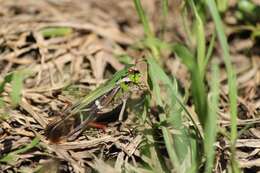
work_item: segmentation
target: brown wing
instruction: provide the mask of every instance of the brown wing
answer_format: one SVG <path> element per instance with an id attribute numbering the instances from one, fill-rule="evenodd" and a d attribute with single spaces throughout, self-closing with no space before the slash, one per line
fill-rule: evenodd
<path id="1" fill-rule="evenodd" d="M 58 118 L 48 124 L 45 130 L 45 134 L 47 137 L 47 139 L 54 143 L 57 143 L 61 141 L 63 137 L 67 135 L 73 128 L 73 127 L 76 122 L 74 117 L 70 117 L 72 118 L 67 119 L 64 121 L 60 118 Z M 62 124 L 61 122 L 62 120 Z"/>
<path id="2" fill-rule="evenodd" d="M 66 109 L 62 117 L 57 119 L 53 121 L 48 124 L 45 130 L 45 133 L 47 137 L 51 142 L 56 143 L 60 142 L 62 139 L 70 136 L 77 132 L 80 132 L 76 134 L 79 134 L 83 130 L 85 129 L 81 127 L 85 127 L 88 123 L 96 118 L 95 115 L 102 107 L 107 105 L 113 98 L 120 88 L 121 87 L 117 86 L 110 91 L 108 92 L 104 95 L 95 100 L 86 106 L 85 110 L 79 110 L 79 112 L 73 115 L 70 111 L 74 108 L 79 104 L 77 102 L 75 105 L 71 106 L 71 109 Z M 80 120 L 80 116 L 81 112 L 83 114 L 87 114 L 83 120 L 83 121 Z"/>

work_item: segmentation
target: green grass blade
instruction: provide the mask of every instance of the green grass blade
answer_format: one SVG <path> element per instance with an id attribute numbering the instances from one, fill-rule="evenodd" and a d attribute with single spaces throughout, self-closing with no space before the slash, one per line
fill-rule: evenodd
<path id="1" fill-rule="evenodd" d="M 3 162 L 1 163 L 6 163 L 11 164 L 11 165 L 15 163 L 19 158 L 18 154 L 21 154 L 26 152 L 37 145 L 40 141 L 40 139 L 36 137 L 36 138 L 33 139 L 30 144 L 28 144 L 24 147 L 22 148 L 9 153 L 0 159 L 0 163 Z"/>
<path id="2" fill-rule="evenodd" d="M 223 57 L 228 75 L 228 81 L 229 97 L 231 116 L 231 144 L 232 158 L 231 160 L 232 164 L 232 168 L 234 172 L 235 173 L 238 169 L 236 165 L 237 165 L 235 158 L 235 144 L 237 137 L 237 95 L 236 76 L 232 66 L 231 59 L 229 53 L 229 49 L 227 41 L 224 30 L 219 13 L 218 13 L 215 2 L 214 0 L 207 0 L 207 5 L 215 23 L 216 28 L 218 37 L 221 47 L 223 51 Z"/>
<path id="3" fill-rule="evenodd" d="M 216 0 L 218 9 L 220 12 L 225 12 L 227 10 L 228 6 L 228 0 Z"/>
<path id="4" fill-rule="evenodd" d="M 199 69 L 200 76 L 204 76 L 204 68 L 203 68 L 205 65 L 206 43 L 205 36 L 204 25 L 202 20 L 200 16 L 199 15 L 193 0 L 190 0 L 192 8 L 194 12 L 196 20 L 195 25 L 196 36 L 197 44 L 197 64 Z"/>
<path id="5" fill-rule="evenodd" d="M 153 135 L 151 134 L 147 134 L 146 136 L 147 140 L 152 142 L 154 144 L 151 146 L 149 146 L 149 151 L 151 160 L 151 164 L 150 162 L 149 164 L 151 168 L 152 170 L 153 168 L 153 172 L 164 173 L 165 171 L 164 172 L 164 167 L 165 167 L 163 162 L 162 161 L 162 155 L 161 157 L 160 152 L 158 152 L 157 148 L 158 148 Z"/>
<path id="6" fill-rule="evenodd" d="M 24 73 L 20 71 L 16 71 L 16 73 L 15 71 L 12 77 L 11 86 L 12 86 L 12 90 L 10 94 L 13 106 L 14 105 L 20 104 L 19 103 L 21 98 L 23 83 L 23 81 L 25 77 L 25 73 Z"/>
<path id="7" fill-rule="evenodd" d="M 12 103 L 15 106 L 20 102 L 22 90 L 23 85 L 23 81 L 26 76 L 28 72 L 27 70 L 20 70 L 18 71 L 14 71 L 5 76 L 3 81 L 0 84 L 0 95 L 4 90 L 4 86 L 5 88 L 6 83 L 10 83 L 11 84 L 12 90 L 10 94 Z"/>
<path id="8" fill-rule="evenodd" d="M 30 144 L 28 144 L 23 148 L 15 151 L 16 154 L 19 154 L 24 153 L 33 148 L 36 146 L 37 146 L 37 145 L 40 141 L 40 139 L 36 137 L 36 138 L 33 139 Z"/>
<path id="9" fill-rule="evenodd" d="M 161 27 L 160 38 L 163 39 L 166 27 L 166 25 L 168 14 L 168 7 L 169 3 L 168 5 L 168 0 L 162 0 L 162 14 Z"/>
<path id="10" fill-rule="evenodd" d="M 201 76 L 194 57 L 190 51 L 184 46 L 180 44 L 177 44 L 173 46 L 173 50 L 182 61 L 187 67 L 189 69 L 191 76 L 192 83 L 191 84 L 192 94 L 195 106 L 195 109 L 201 124 L 204 127 L 207 114 L 207 100 L 206 91 L 205 87 L 204 80 L 203 76 Z"/>
<path id="11" fill-rule="evenodd" d="M 162 158 L 160 154 L 157 149 L 157 144 L 153 135 L 153 129 L 149 129 L 150 127 L 146 121 L 146 117 L 148 114 L 150 103 L 151 98 L 150 95 L 147 95 L 145 99 L 144 107 L 141 118 L 142 124 L 147 127 L 146 130 L 145 137 L 147 141 L 149 141 L 146 146 L 143 147 L 143 152 L 145 149 L 147 154 L 143 154 L 141 157 L 142 159 L 148 166 L 152 171 L 152 172 L 156 172 L 163 173 L 165 169 L 166 166 L 162 163 Z M 146 155 L 149 155 L 149 161 L 148 161 L 145 159 Z M 147 121 L 149 121 L 148 119 Z"/>
<path id="12" fill-rule="evenodd" d="M 70 35 L 72 32 L 73 31 L 72 28 L 66 27 L 47 27 L 49 28 L 44 28 L 40 30 L 40 34 L 41 33 L 43 37 L 62 37 Z"/>
<path id="13" fill-rule="evenodd" d="M 216 32 L 213 32 L 213 34 L 210 41 L 210 44 L 209 44 L 206 56 L 205 63 L 203 69 L 205 71 L 207 67 L 207 65 L 212 54 L 215 42 L 216 36 Z"/>
<path id="14" fill-rule="evenodd" d="M 162 9 L 164 18 L 166 18 L 168 15 L 168 5 L 169 7 L 168 3 L 169 5 L 168 0 L 162 0 Z"/>
<path id="15" fill-rule="evenodd" d="M 6 84 L 6 83 L 10 83 L 12 81 L 13 73 L 9 73 L 9 74 L 5 76 L 3 80 L 0 84 L 0 95 L 3 91 L 4 93 L 4 88 Z M 0 108 L 3 108 L 5 104 L 5 103 L 2 97 L 0 97 Z M 0 117 L 2 118 L 2 114 Z"/>
<path id="16" fill-rule="evenodd" d="M 160 92 L 161 94 L 160 88 L 158 84 L 159 79 L 157 77 L 161 76 L 160 77 L 162 81 L 169 84 L 170 83 L 168 79 L 166 79 L 166 77 L 158 66 L 155 60 L 152 59 L 154 58 L 148 58 L 149 70 L 149 77 L 150 77 L 153 84 L 153 91 L 155 94 L 156 99 L 158 106 L 159 104 L 162 108 L 163 106 L 163 100 L 161 99 Z M 162 131 L 164 139 L 165 145 L 171 161 L 173 166 L 175 166 L 177 170 L 180 170 L 180 165 L 179 160 L 176 153 L 174 148 L 173 147 L 173 140 L 171 135 L 166 127 L 162 127 Z M 160 115 L 160 121 L 165 121 L 166 119 L 165 115 Z M 162 73 L 163 75 L 162 77 Z"/>
<path id="17" fill-rule="evenodd" d="M 10 83 L 12 79 L 13 75 L 13 71 L 12 73 L 10 73 L 4 77 L 4 79 L 0 84 L 0 95 L 4 90 L 4 88 L 6 83 Z"/>
<path id="18" fill-rule="evenodd" d="M 135 7 L 139 17 L 143 25 L 144 31 L 147 37 L 153 37 L 153 34 L 150 27 L 149 22 L 146 15 L 145 14 L 144 10 L 141 4 L 140 0 L 134 0 Z"/>
<path id="19" fill-rule="evenodd" d="M 173 52 L 174 52 L 179 56 L 177 57 L 181 58 L 182 63 L 184 63 L 189 70 L 189 71 L 193 71 L 193 70 L 195 67 L 195 58 L 189 50 L 183 45 L 179 44 L 175 44 L 172 48 Z"/>
<path id="20" fill-rule="evenodd" d="M 144 40 L 145 44 L 145 47 L 149 48 L 154 56 L 158 61 L 160 57 L 160 46 L 156 45 L 159 43 L 154 41 L 156 40 L 156 39 L 153 32 L 150 27 L 147 15 L 146 15 L 144 10 L 141 4 L 140 0 L 134 0 L 135 7 L 142 24 L 143 24 L 143 28 L 146 36 Z"/>
<path id="21" fill-rule="evenodd" d="M 211 173 L 212 171 L 214 161 L 215 157 L 215 149 L 214 144 L 216 139 L 217 131 L 217 122 L 219 99 L 220 86 L 219 75 L 219 71 L 218 67 L 216 63 L 214 63 L 212 67 L 212 71 L 211 88 L 211 93 L 209 99 L 209 105 L 210 105 L 209 109 L 209 113 L 205 127 L 204 151 L 206 156 L 206 166 L 205 173 Z"/>
<path id="22" fill-rule="evenodd" d="M 172 163 L 177 172 L 185 172 L 190 169 L 188 165 L 184 168 L 182 167 L 184 163 L 190 163 L 196 164 L 196 161 L 192 161 L 192 155 L 196 155 L 196 151 L 195 151 L 190 147 L 191 143 L 190 137 L 187 132 L 183 127 L 182 122 L 182 112 L 175 111 L 180 109 L 184 110 L 185 105 L 182 105 L 180 99 L 178 99 L 179 95 L 177 89 L 172 82 L 157 63 L 154 58 L 148 58 L 149 70 L 149 77 L 151 78 L 154 94 L 155 92 L 155 97 L 157 104 L 163 107 L 166 100 L 162 100 L 161 95 L 161 89 L 159 83 L 167 88 L 168 98 L 171 103 L 168 106 L 168 111 L 159 115 L 160 122 L 164 122 L 168 117 L 174 121 L 171 121 L 172 127 L 180 131 L 182 133 L 177 135 L 177 134 L 172 136 L 168 128 L 163 126 L 161 127 L 166 148 Z"/>

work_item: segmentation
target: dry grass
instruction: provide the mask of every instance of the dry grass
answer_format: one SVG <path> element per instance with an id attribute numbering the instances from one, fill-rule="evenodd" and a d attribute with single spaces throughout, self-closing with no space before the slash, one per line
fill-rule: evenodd
<path id="1" fill-rule="evenodd" d="M 91 172 L 92 167 L 101 172 L 121 172 L 122 168 L 131 170 L 133 165 L 137 167 L 143 164 L 142 160 L 150 160 L 141 154 L 144 140 L 143 136 L 146 129 L 135 116 L 134 108 L 128 107 L 126 111 L 128 116 L 123 123 L 113 121 L 108 124 L 106 130 L 89 129 L 76 141 L 53 144 L 48 141 L 44 135 L 44 128 L 52 120 L 70 103 L 85 95 L 109 78 L 113 73 L 124 67 L 123 54 L 136 59 L 143 56 L 148 51 L 144 49 L 137 49 L 137 43 L 145 35 L 132 1 L 119 1 L 115 0 L 105 1 L 99 0 L 77 1 L 63 0 L 58 3 L 52 0 L 42 1 L 27 0 L 21 1 L 9 0 L 0 2 L 0 83 L 9 72 L 17 71 L 22 74 L 23 88 L 21 92 L 21 101 L 15 106 L 10 96 L 13 89 L 10 83 L 6 84 L 3 91 L 0 95 L 5 104 L 0 110 L 0 171 L 29 172 L 34 172 L 40 169 L 44 172 L 57 172 L 57 168 L 60 172 Z M 245 36 L 236 30 L 240 23 L 228 11 L 222 20 L 227 26 L 227 35 L 229 42 L 232 61 L 237 75 L 238 87 L 238 126 L 239 138 L 236 143 L 237 157 L 240 167 L 249 172 L 260 168 L 259 154 L 260 142 L 260 57 L 259 40 L 253 40 L 245 32 Z M 229 142 L 225 135 L 229 130 L 230 122 L 228 102 L 228 94 L 227 75 L 221 66 L 221 87 L 219 121 L 220 131 L 217 141 L 215 171 L 220 172 L 226 169 L 229 158 Z M 164 33 L 161 37 L 170 42 L 193 42 L 185 32 L 181 19 L 181 5 L 177 0 L 170 3 L 169 16 Z M 161 56 L 162 65 L 169 76 L 174 74 L 183 89 L 188 89 L 190 85 L 189 75 L 185 66 L 169 52 L 165 51 Z M 151 25 L 152 30 L 158 33 L 161 29 L 160 19 L 157 0 L 142 0 L 143 5 L 147 12 Z M 217 57 L 222 56 L 220 46 L 216 43 L 212 57 L 223 67 L 224 62 Z M 50 37 L 42 32 L 47 28 L 56 28 L 63 27 L 62 31 Z M 209 22 L 206 26 L 206 37 L 210 38 L 213 23 Z M 194 114 L 194 106 L 188 102 L 188 110 Z M 138 100 L 143 95 L 137 95 L 132 101 Z M 38 143 L 30 143 L 34 138 L 39 139 Z M 2 161 L 10 152 L 12 157 Z M 17 153 L 16 151 L 25 147 L 29 147 Z M 168 158 L 165 154 L 166 166 L 168 163 Z M 158 144 L 162 142 L 159 134 Z M 207 75 L 209 82 L 212 76 Z M 153 116 L 153 122 L 158 121 Z M 143 172 L 141 168 L 135 171 Z M 187 101 L 191 103 L 189 95 Z M 116 111 L 111 114 L 118 114 Z M 163 152 L 165 147 L 162 144 Z M 230 4 L 230 8 L 235 5 Z"/>

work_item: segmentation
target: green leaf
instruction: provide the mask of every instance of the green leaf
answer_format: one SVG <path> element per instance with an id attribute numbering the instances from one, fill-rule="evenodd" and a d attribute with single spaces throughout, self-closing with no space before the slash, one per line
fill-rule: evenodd
<path id="1" fill-rule="evenodd" d="M 144 31 L 147 37 L 153 37 L 153 34 L 149 25 L 149 22 L 142 6 L 140 0 L 134 0 L 135 7 L 141 21 L 143 25 Z"/>
<path id="2" fill-rule="evenodd" d="M 223 51 L 223 58 L 228 75 L 228 90 L 230 106 L 231 116 L 231 148 L 232 156 L 231 154 L 232 171 L 235 173 L 240 172 L 238 166 L 237 168 L 237 163 L 235 155 L 236 147 L 235 149 L 235 144 L 237 137 L 237 86 L 236 75 L 233 68 L 229 52 L 229 48 L 227 40 L 222 22 L 220 15 L 217 10 L 217 8 L 214 0 L 206 0 L 210 12 L 215 24 L 218 37 L 221 47 Z"/>
<path id="3" fill-rule="evenodd" d="M 116 56 L 119 61 L 124 64 L 130 64 L 133 60 L 133 58 L 125 54 L 120 54 L 122 55 L 118 55 Z"/>
<path id="4" fill-rule="evenodd" d="M 216 3 L 217 1 L 217 6 L 219 11 L 221 12 L 225 12 L 227 10 L 228 6 L 228 0 L 217 0 Z"/>
<path id="5" fill-rule="evenodd" d="M 5 163 L 10 165 L 14 165 L 18 160 L 19 159 L 19 155 L 18 155 L 15 153 L 10 153 L 6 155 L 6 156 L 1 159 L 0 158 L 0 162 Z"/>
<path id="6" fill-rule="evenodd" d="M 0 95 L 4 90 L 4 88 L 6 83 L 10 83 L 12 79 L 13 75 L 13 71 L 12 73 L 10 73 L 4 77 L 4 79 L 0 84 Z"/>
<path id="7" fill-rule="evenodd" d="M 23 84 L 23 80 L 25 76 L 25 74 L 24 73 L 20 71 L 17 71 L 13 73 L 11 84 L 12 88 L 12 90 L 10 94 L 11 98 L 13 104 L 16 105 L 20 102 L 22 90 Z"/>
<path id="8" fill-rule="evenodd" d="M 147 48 L 149 48 L 151 51 L 153 56 L 158 60 L 160 57 L 160 51 L 155 42 L 154 41 L 156 40 L 155 35 L 152 31 L 150 27 L 147 15 L 146 15 L 144 10 L 141 4 L 141 1 L 139 0 L 134 0 L 135 7 L 139 17 L 143 25 L 144 32 L 146 37 L 145 36 L 145 41 Z"/>
<path id="9" fill-rule="evenodd" d="M 49 27 L 47 28 L 41 29 L 40 32 L 41 33 L 43 37 L 62 37 L 70 35 L 72 32 L 73 31 L 72 28 L 66 27 Z"/>
<path id="10" fill-rule="evenodd" d="M 15 163 L 19 158 L 19 154 L 26 152 L 37 145 L 39 143 L 40 139 L 36 137 L 36 138 L 33 139 L 30 144 L 28 144 L 24 147 L 22 148 L 9 153 L 0 159 L 0 162 L 10 164 L 10 165 L 15 164 Z"/>
<path id="11" fill-rule="evenodd" d="M 259 22 L 260 8 L 260 6 L 256 4 L 255 5 L 252 1 L 248 0 L 242 0 L 238 1 L 238 9 L 237 13 L 240 14 L 241 18 L 240 19 L 245 21 L 247 22 L 251 22 L 254 26 L 257 21 Z"/>
<path id="12" fill-rule="evenodd" d="M 196 20 L 195 24 L 195 28 L 197 45 L 197 67 L 199 68 L 198 70 L 201 76 L 203 77 L 204 75 L 205 57 L 206 47 L 205 33 L 204 29 L 203 22 L 199 14 L 198 15 L 197 7 L 195 5 L 193 0 L 191 0 L 192 9 L 193 9 L 195 16 Z"/>
<path id="13" fill-rule="evenodd" d="M 26 152 L 32 148 L 34 148 L 40 141 L 41 140 L 37 137 L 36 137 L 30 142 L 32 143 L 28 144 L 24 147 L 20 149 L 15 151 L 16 154 L 20 154 Z"/>
<path id="14" fill-rule="evenodd" d="M 180 172 L 183 164 L 188 161 L 191 165 L 191 159 L 194 164 L 192 166 L 196 165 L 195 157 L 196 153 L 195 147 L 191 147 L 193 142 L 190 137 L 187 130 L 183 128 L 182 121 L 182 112 L 180 109 L 184 110 L 192 120 L 192 116 L 190 115 L 180 99 L 179 100 L 178 88 L 175 79 L 174 81 L 170 80 L 163 70 L 156 62 L 155 58 L 148 58 L 149 70 L 149 76 L 151 79 L 153 91 L 157 105 L 161 106 L 166 111 L 159 115 L 160 122 L 166 122 L 168 117 L 171 119 L 172 127 L 182 133 L 174 135 L 169 132 L 168 127 L 161 126 L 162 131 L 164 140 L 166 147 L 168 153 L 172 164 L 175 168 L 177 172 Z M 163 85 L 166 88 L 167 98 L 162 98 L 161 91 Z M 186 166 L 185 170 L 181 171 L 186 172 L 191 168 L 189 166 Z M 193 121 L 196 128 L 197 129 L 194 119 Z M 189 158 L 192 154 L 193 158 Z"/>
<path id="15" fill-rule="evenodd" d="M 206 70 L 207 66 L 208 63 L 212 54 L 216 38 L 216 32 L 213 32 L 210 42 L 210 44 L 209 44 L 206 56 L 204 65 L 203 70 L 204 72 Z"/>
<path id="16" fill-rule="evenodd" d="M 172 48 L 173 52 L 175 52 L 182 61 L 187 67 L 191 72 L 194 68 L 195 66 L 195 59 L 193 55 L 184 45 L 180 44 L 175 44 Z"/>
<path id="17" fill-rule="evenodd" d="M 217 131 L 218 125 L 217 121 L 218 113 L 219 107 L 218 109 L 219 101 L 220 84 L 219 77 L 219 70 L 217 64 L 218 63 L 214 63 L 212 67 L 212 68 L 211 91 L 210 96 L 208 101 L 210 106 L 209 109 L 209 115 L 208 115 L 205 127 L 204 149 L 204 150 L 206 158 L 206 166 L 205 173 L 211 173 L 212 171 L 214 161 L 215 157 L 215 149 L 214 144 L 216 140 Z"/>

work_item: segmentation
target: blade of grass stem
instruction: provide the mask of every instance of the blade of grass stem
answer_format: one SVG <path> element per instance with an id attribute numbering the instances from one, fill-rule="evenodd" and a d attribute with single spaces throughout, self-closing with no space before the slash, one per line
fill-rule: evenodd
<path id="1" fill-rule="evenodd" d="M 203 22 L 200 17 L 198 13 L 195 5 L 193 0 L 190 0 L 191 5 L 195 15 L 196 20 L 195 25 L 196 31 L 197 49 L 197 63 L 200 76 L 203 77 L 204 75 L 204 69 L 203 67 L 205 66 L 206 42 L 205 37 L 205 33 L 204 29 Z"/>
<path id="2" fill-rule="evenodd" d="M 162 3 L 163 15 L 165 18 L 168 16 L 168 3 L 169 5 L 168 0 L 162 0 Z"/>
<path id="3" fill-rule="evenodd" d="M 181 134 L 173 136 L 169 131 L 168 127 L 161 126 L 163 134 L 165 145 L 171 161 L 174 166 L 177 172 L 187 172 L 190 168 L 185 164 L 187 167 L 184 169 L 182 164 L 187 162 L 186 158 L 192 158 L 192 154 L 191 156 L 190 153 L 196 154 L 196 151 L 192 151 L 191 144 L 190 136 L 188 135 L 188 131 L 183 127 L 182 122 L 182 111 L 188 112 L 187 110 L 179 98 L 177 89 L 172 82 L 157 63 L 155 59 L 151 57 L 152 58 L 148 58 L 149 70 L 149 75 L 151 79 L 154 93 L 155 93 L 157 104 L 164 108 L 166 106 L 161 103 L 165 103 L 165 99 L 164 102 L 161 97 L 161 91 L 159 83 L 167 87 L 168 94 L 171 104 L 168 106 L 169 110 L 165 113 L 159 114 L 160 122 L 164 122 L 167 119 L 168 115 L 170 119 L 174 119 L 172 127 L 179 130 Z M 193 120 L 195 129 L 197 130 L 196 134 L 201 140 L 200 132 L 197 128 L 197 124 Z M 193 165 L 197 163 L 192 159 L 188 159 L 189 161 L 193 160 L 195 162 L 189 163 Z M 183 110 L 180 112 L 175 112 L 181 108 Z M 179 103 L 176 106 L 175 103 Z M 166 113 L 169 112 L 169 114 Z"/>
<path id="4" fill-rule="evenodd" d="M 134 0 L 135 7 L 139 17 L 143 25 L 143 28 L 145 33 L 147 37 L 153 37 L 153 34 L 150 27 L 149 22 L 146 15 L 145 14 L 144 10 L 141 4 L 140 0 Z"/>
<path id="5" fill-rule="evenodd" d="M 36 137 L 36 138 L 33 139 L 30 144 L 25 145 L 23 148 L 19 149 L 9 153 L 0 159 L 0 162 L 7 163 L 11 164 L 17 162 L 15 161 L 19 158 L 18 154 L 21 154 L 26 152 L 37 145 L 40 141 L 40 139 Z"/>
<path id="6" fill-rule="evenodd" d="M 162 12 L 163 16 L 162 14 L 161 29 L 160 37 L 162 40 L 165 32 L 166 27 L 166 23 L 168 14 L 168 0 L 162 0 Z"/>
<path id="7" fill-rule="evenodd" d="M 210 105 L 209 109 L 209 113 L 205 127 L 205 133 L 204 144 L 206 159 L 206 166 L 205 173 L 211 173 L 212 171 L 215 155 L 215 149 L 214 144 L 216 139 L 217 129 L 217 124 L 218 109 L 220 84 L 219 79 L 219 71 L 218 66 L 215 62 L 212 67 L 212 71 L 211 88 L 211 94 L 209 98 L 209 105 Z"/>
<path id="8" fill-rule="evenodd" d="M 180 44 L 175 44 L 172 49 L 187 67 L 189 69 L 191 76 L 192 83 L 191 84 L 192 95 L 194 100 L 195 108 L 195 110 L 198 116 L 199 120 L 203 127 L 204 127 L 207 114 L 207 105 L 205 85 L 203 76 L 201 76 L 199 71 L 194 57 L 190 51 L 185 46 Z"/>
<path id="9" fill-rule="evenodd" d="M 73 32 L 72 28 L 66 27 L 47 27 L 49 28 L 44 28 L 41 30 L 40 31 L 43 37 L 61 37 L 69 35 Z"/>
<path id="10" fill-rule="evenodd" d="M 141 4 L 140 0 L 134 0 L 135 7 L 139 17 L 143 26 L 143 27 L 145 34 L 145 39 L 146 47 L 148 47 L 151 51 L 154 57 L 158 60 L 159 60 L 160 56 L 160 51 L 158 46 L 154 40 L 155 40 L 155 38 L 154 33 L 153 33 L 149 24 L 148 18 Z"/>
<path id="11" fill-rule="evenodd" d="M 162 107 L 164 107 L 163 102 L 161 98 L 161 93 L 160 88 L 157 81 L 162 80 L 162 82 L 170 83 L 164 79 L 165 76 L 161 76 L 160 72 L 162 73 L 161 69 L 159 68 L 158 67 L 156 61 L 152 58 L 148 58 L 149 70 L 149 76 L 153 85 L 153 91 L 155 94 L 156 100 L 158 105 Z M 176 168 L 177 172 L 180 171 L 180 162 L 175 151 L 173 144 L 173 140 L 171 135 L 169 131 L 166 127 L 162 127 L 162 130 L 163 136 L 167 151 L 169 155 L 172 165 Z M 159 116 L 161 122 L 165 121 L 166 120 L 166 116 L 161 114 L 160 117 Z M 158 79 L 159 75 L 161 79 Z"/>
<path id="12" fill-rule="evenodd" d="M 22 91 L 23 83 L 24 76 L 25 74 L 19 71 L 15 72 L 14 72 L 11 83 L 12 87 L 12 90 L 10 95 L 11 95 L 12 104 L 15 105 L 16 105 L 20 102 L 21 96 Z"/>
<path id="13" fill-rule="evenodd" d="M 216 32 L 213 32 L 210 42 L 210 44 L 209 44 L 206 56 L 205 63 L 203 69 L 205 71 L 210 58 L 212 54 L 215 42 L 216 36 Z"/>
<path id="14" fill-rule="evenodd" d="M 239 172 L 235 158 L 235 144 L 237 137 L 237 94 L 236 77 L 235 73 L 233 69 L 229 52 L 229 49 L 227 41 L 224 30 L 219 13 L 218 13 L 215 1 L 213 0 L 206 0 L 207 4 L 215 24 L 218 37 L 221 47 L 223 51 L 223 58 L 226 68 L 228 75 L 228 89 L 230 106 L 231 118 L 231 150 L 232 154 L 231 158 L 232 166 L 232 170 L 234 173 Z"/>

